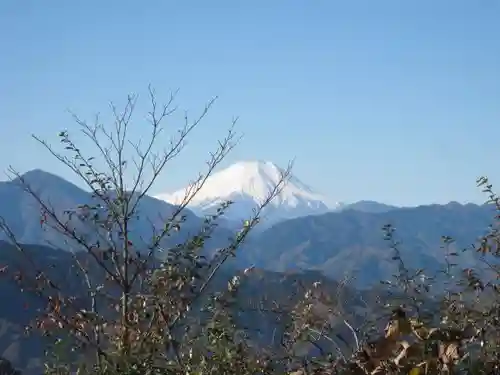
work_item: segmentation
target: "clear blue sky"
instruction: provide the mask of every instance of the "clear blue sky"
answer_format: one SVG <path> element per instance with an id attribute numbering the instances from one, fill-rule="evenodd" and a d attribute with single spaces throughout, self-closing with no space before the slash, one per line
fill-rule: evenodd
<path id="1" fill-rule="evenodd" d="M 477 201 L 482 198 L 475 185 L 476 176 L 487 173 L 495 183 L 500 177 L 500 2 L 491 0 L 351 1 L 262 0 L 250 1 L 129 1 L 5 0 L 0 2 L 0 167 L 2 172 L 11 164 L 22 172 L 39 167 L 71 179 L 71 175 L 29 137 L 32 132 L 56 144 L 59 129 L 75 129 L 67 109 L 89 118 L 97 111 L 106 115 L 110 99 L 120 103 L 132 91 L 144 95 L 150 82 L 163 98 L 167 98 L 170 89 L 180 88 L 178 105 L 195 113 L 215 94 L 220 97 L 212 113 L 193 136 L 182 157 L 165 172 L 154 192 L 177 189 L 195 175 L 235 115 L 241 118 L 237 129 L 246 135 L 226 164 L 243 159 L 266 159 L 282 165 L 295 156 L 295 175 L 333 200 L 350 201 L 369 199 L 404 205 L 450 201 Z M 145 136 L 139 125 L 133 137 Z"/>

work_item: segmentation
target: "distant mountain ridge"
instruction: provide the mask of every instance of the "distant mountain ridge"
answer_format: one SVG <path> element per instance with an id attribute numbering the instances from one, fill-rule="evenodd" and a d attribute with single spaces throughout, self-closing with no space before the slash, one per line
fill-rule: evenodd
<path id="1" fill-rule="evenodd" d="M 345 204 L 338 208 L 339 211 L 346 210 L 353 210 L 370 213 L 381 213 L 396 209 L 400 207 L 385 204 L 374 201 L 366 200 L 362 200 L 349 204 Z"/>
<path id="2" fill-rule="evenodd" d="M 247 248 L 241 251 L 241 264 L 251 264 L 271 270 L 280 271 L 293 269 L 312 270 L 319 270 L 329 277 L 340 278 L 347 274 L 356 277 L 358 286 L 368 286 L 381 280 L 390 278 L 395 270 L 395 264 L 392 258 L 394 254 L 389 245 L 384 239 L 383 227 L 390 223 L 395 229 L 395 241 L 401 241 L 399 248 L 407 266 L 414 269 L 421 268 L 432 273 L 444 265 L 446 252 L 443 247 L 442 236 L 450 236 L 455 242 L 449 246 L 460 254 L 452 261 L 462 266 L 478 265 L 480 255 L 473 250 L 461 253 L 463 249 L 470 248 L 482 236 L 488 232 L 489 225 L 494 222 L 495 210 L 491 205 L 462 204 L 451 202 L 444 205 L 435 204 L 404 208 L 396 208 L 383 212 L 366 212 L 354 210 L 344 210 L 320 215 L 297 218 L 278 223 L 266 230 Z"/>
<path id="3" fill-rule="evenodd" d="M 0 215 L 15 235 L 19 242 L 27 244 L 47 245 L 58 248 L 71 250 L 71 243 L 66 243 L 67 239 L 54 229 L 46 227 L 42 228 L 40 221 L 41 217 L 41 206 L 28 192 L 24 190 L 20 178 L 10 181 L 0 182 Z M 81 205 L 98 203 L 90 192 L 84 190 L 56 175 L 37 169 L 25 173 L 21 177 L 45 204 L 52 208 L 60 219 L 68 220 L 69 218 L 65 211 L 74 209 Z M 169 218 L 175 210 L 176 206 L 145 195 L 138 207 L 139 218 L 131 223 L 131 236 L 138 245 L 146 245 L 153 235 L 153 228 L 162 229 L 165 220 Z M 186 219 L 181 227 L 181 231 L 174 233 L 161 244 L 164 246 L 172 246 L 184 241 L 191 236 L 197 233 L 203 224 L 203 220 L 187 209 L 182 212 Z M 216 229 L 217 235 L 208 241 L 211 247 L 226 246 L 232 232 L 223 227 Z M 70 221 L 80 235 L 92 236 L 93 228 L 84 225 L 76 219 Z M 0 229 L 0 240 L 6 240 L 7 236 Z"/>
<path id="4" fill-rule="evenodd" d="M 454 245 L 462 248 L 471 244 L 486 231 L 494 216 L 491 205 L 460 204 L 456 202 L 415 207 L 400 208 L 369 201 L 362 201 L 349 205 L 339 206 L 337 210 L 286 219 L 282 219 L 267 226 L 262 226 L 247 239 L 237 258 L 231 260 L 231 267 L 241 267 L 253 264 L 269 270 L 282 271 L 291 269 L 318 270 L 333 278 L 354 271 L 362 284 L 369 284 L 392 272 L 390 251 L 383 239 L 382 227 L 386 224 L 395 225 L 397 236 L 402 236 L 404 250 L 410 265 L 434 268 L 443 262 L 440 246 L 441 236 L 452 236 L 458 241 Z M 67 250 L 74 250 L 56 230 L 43 230 L 40 224 L 40 207 L 31 196 L 20 188 L 19 181 L 0 182 L 0 215 L 7 223 L 21 243 L 47 245 Z M 22 176 L 43 201 L 52 205 L 58 215 L 79 205 L 92 202 L 92 195 L 64 179 L 36 169 Z M 131 236 L 140 249 L 152 236 L 152 226 L 158 228 L 163 224 L 161 217 L 168 218 L 176 206 L 146 195 L 139 208 L 138 219 L 133 222 Z M 165 249 L 180 244 L 198 233 L 204 219 L 195 215 L 191 210 L 185 210 L 186 222 L 182 224 L 180 232 L 174 233 L 160 245 Z M 203 250 L 208 252 L 227 246 L 237 229 L 224 217 Z M 92 236 L 92 229 L 76 225 L 76 232 Z M 474 262 L 475 258 L 468 255 L 461 263 Z M 293 194 L 287 193 L 281 202 L 294 198 Z M 279 200 L 274 207 L 283 210 Z M 0 230 L 0 240 L 7 238 Z"/>

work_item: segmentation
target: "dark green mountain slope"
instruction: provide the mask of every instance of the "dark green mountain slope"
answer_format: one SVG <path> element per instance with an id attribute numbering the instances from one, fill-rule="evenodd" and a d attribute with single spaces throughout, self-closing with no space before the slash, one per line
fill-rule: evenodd
<path id="1" fill-rule="evenodd" d="M 351 210 L 290 220 L 280 223 L 265 231 L 241 252 L 245 261 L 269 269 L 280 271 L 291 269 L 312 269 L 319 270 L 331 277 L 340 278 L 347 274 L 355 274 L 360 285 L 368 285 L 388 277 L 393 269 L 392 253 L 382 231 L 383 225 L 390 224 L 396 229 L 395 238 L 401 242 L 400 249 L 404 260 L 409 267 L 424 268 L 429 271 L 435 270 L 443 264 L 446 252 L 440 248 L 442 244 L 441 236 L 451 236 L 456 242 L 453 247 L 460 250 L 473 244 L 479 236 L 484 235 L 495 214 L 490 206 L 466 205 L 451 203 L 446 205 L 433 205 L 410 208 L 401 208 L 379 213 L 370 213 Z M 459 260 L 463 265 L 477 261 L 472 252 L 465 252 Z"/>

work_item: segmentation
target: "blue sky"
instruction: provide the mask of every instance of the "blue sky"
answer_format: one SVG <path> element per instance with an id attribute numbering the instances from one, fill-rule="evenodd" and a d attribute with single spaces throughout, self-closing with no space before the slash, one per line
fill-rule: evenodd
<path id="1" fill-rule="evenodd" d="M 38 167 L 74 180 L 70 174 L 29 137 L 33 133 L 57 145 L 57 134 L 60 129 L 76 130 L 67 109 L 89 118 L 98 111 L 106 116 L 110 99 L 121 104 L 128 93 L 135 92 L 143 102 L 149 82 L 157 89 L 159 100 L 167 98 L 170 90 L 179 88 L 178 106 L 196 114 L 213 95 L 220 98 L 204 123 L 191 138 L 182 156 L 165 171 L 154 192 L 169 191 L 181 187 L 200 170 L 218 138 L 223 136 L 234 115 L 241 117 L 237 129 L 245 138 L 224 164 L 244 159 L 266 159 L 282 165 L 296 157 L 294 172 L 302 180 L 333 200 L 350 201 L 369 199 L 404 205 L 450 201 L 480 201 L 483 197 L 475 186 L 475 178 L 483 173 L 500 182 L 500 27 L 500 2 L 491 0 L 351 1 L 258 0 L 254 1 L 70 1 L 8 0 L 0 2 L 0 171 L 11 165 L 22 172 Z M 146 109 L 141 103 L 132 137 L 138 139 L 147 135 L 140 123 Z M 179 124 L 174 121 L 167 126 L 173 133 Z"/>

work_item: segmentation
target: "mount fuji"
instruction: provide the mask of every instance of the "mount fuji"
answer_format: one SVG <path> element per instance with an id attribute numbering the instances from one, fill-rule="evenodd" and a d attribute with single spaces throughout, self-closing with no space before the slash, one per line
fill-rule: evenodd
<path id="1" fill-rule="evenodd" d="M 284 170 L 271 162 L 265 161 L 241 161 L 211 175 L 189 205 L 190 210 L 199 215 L 210 214 L 215 212 L 222 202 L 229 200 L 234 202 L 226 212 L 224 216 L 226 220 L 235 221 L 245 220 L 252 216 L 252 210 L 257 207 L 259 203 L 263 201 L 272 189 L 278 182 Z M 338 209 L 342 204 L 328 205 L 325 198 L 291 174 L 282 191 L 266 208 L 262 213 L 263 220 L 269 225 L 284 220 L 298 217 L 321 214 Z M 170 194 L 158 194 L 156 198 L 172 204 L 179 204 L 185 196 L 187 187 Z"/>

